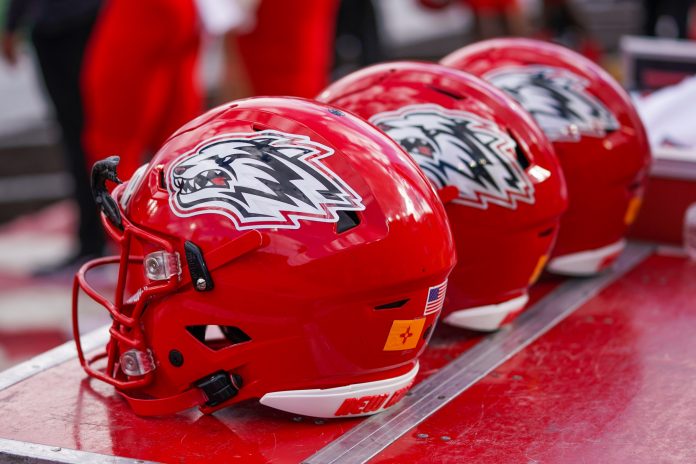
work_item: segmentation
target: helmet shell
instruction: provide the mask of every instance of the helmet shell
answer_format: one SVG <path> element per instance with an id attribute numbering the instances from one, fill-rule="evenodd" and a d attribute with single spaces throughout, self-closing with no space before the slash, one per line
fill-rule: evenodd
<path id="1" fill-rule="evenodd" d="M 129 397 L 170 398 L 181 395 L 206 376 L 223 370 L 244 382 L 237 396 L 220 406 L 278 391 L 333 388 L 394 378 L 413 371 L 435 325 L 440 310 L 426 311 L 430 289 L 445 283 L 456 259 L 454 245 L 444 209 L 432 186 L 407 154 L 394 142 L 360 118 L 327 105 L 296 98 L 252 98 L 217 107 L 180 128 L 129 182 L 116 188 L 113 193 L 129 226 L 167 241 L 180 256 L 183 279 L 191 273 L 193 262 L 184 258 L 187 241 L 199 248 L 210 270 L 213 287 L 197 290 L 195 276 L 176 290 L 150 299 L 140 321 L 141 334 L 157 365 L 149 384 L 128 393 Z M 149 282 L 137 257 L 159 251 L 159 244 L 140 238 L 132 240 L 126 253 L 135 263 L 120 271 L 127 282 L 123 301 L 134 299 Z M 212 327 L 220 327 L 223 336 L 216 340 L 206 340 L 204 333 Z M 250 236 L 262 237 L 256 246 L 240 252 Z"/>
<path id="2" fill-rule="evenodd" d="M 395 62 L 370 67 L 347 76 L 327 88 L 318 99 L 358 114 L 371 121 L 395 139 L 412 154 L 431 181 L 447 198 L 446 208 L 457 247 L 458 263 L 450 277 L 444 312 L 445 321 L 453 312 L 499 304 L 524 297 L 530 284 L 536 279 L 556 237 L 558 221 L 567 204 L 563 176 L 550 143 L 534 122 L 511 98 L 475 76 L 436 64 L 412 62 Z M 473 129 L 457 134 L 452 128 L 460 121 Z M 492 326 L 464 325 L 470 328 L 491 329 L 505 321 L 501 318 Z M 453 169 L 457 163 L 474 164 L 473 168 Z M 474 157 L 462 152 L 462 143 L 465 151 L 476 149 Z M 492 182 L 486 176 L 504 172 Z M 458 195 L 448 192 L 453 185 L 457 187 Z M 448 164 L 448 168 L 440 169 L 442 159 Z"/>
<path id="3" fill-rule="evenodd" d="M 557 272 L 571 274 L 591 274 L 608 266 L 619 253 L 628 228 L 637 215 L 644 190 L 651 158 L 650 149 L 643 125 L 626 92 L 599 66 L 575 52 L 561 46 L 536 40 L 513 38 L 489 40 L 465 47 L 443 58 L 442 64 L 477 75 L 504 90 L 532 114 L 551 139 L 563 169 L 568 187 L 569 209 L 561 221 L 561 228 L 549 268 Z"/>

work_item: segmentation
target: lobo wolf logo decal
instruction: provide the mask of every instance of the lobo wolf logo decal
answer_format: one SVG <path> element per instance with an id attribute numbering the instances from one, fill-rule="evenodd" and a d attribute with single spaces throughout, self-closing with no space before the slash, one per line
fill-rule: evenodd
<path id="1" fill-rule="evenodd" d="M 587 81 L 578 76 L 563 69 L 544 66 L 527 66 L 525 67 L 509 67 L 489 73 L 483 77 L 494 85 L 503 90 L 519 102 L 534 118 L 551 140 L 577 140 L 580 134 L 591 136 L 602 137 L 607 133 L 618 129 L 619 125 L 613 114 L 597 99 L 586 91 Z"/>
<path id="2" fill-rule="evenodd" d="M 180 217 L 211 213 L 224 215 L 231 219 L 239 230 L 265 228 L 300 228 L 299 219 L 323 222 L 338 222 L 338 210 L 363 210 L 362 198 L 320 160 L 333 154 L 333 150 L 304 136 L 273 131 L 249 133 L 236 133 L 206 141 L 194 150 L 180 157 L 172 166 L 168 173 L 168 182 L 171 209 Z"/>
<path id="3" fill-rule="evenodd" d="M 398 110 L 374 115 L 371 121 L 399 143 L 416 161 L 429 179 L 439 188 L 449 185 L 457 187 L 459 195 L 453 202 L 483 209 L 491 203 L 515 210 L 518 201 L 534 204 L 534 189 L 530 179 L 516 160 L 515 142 L 494 124 L 467 112 L 447 110 L 435 105 L 411 105 Z"/>

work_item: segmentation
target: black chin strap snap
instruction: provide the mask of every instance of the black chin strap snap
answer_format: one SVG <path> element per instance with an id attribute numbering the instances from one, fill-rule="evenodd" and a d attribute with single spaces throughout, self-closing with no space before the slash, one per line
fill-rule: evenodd
<path id="1" fill-rule="evenodd" d="M 196 384 L 204 393 L 207 399 L 205 405 L 211 407 L 215 406 L 224 402 L 237 395 L 242 385 L 242 381 L 241 377 L 235 374 L 230 374 L 224 371 L 219 371 L 208 376 L 202 379 Z"/>
<path id="2" fill-rule="evenodd" d="M 120 156 L 111 156 L 95 163 L 92 169 L 91 182 L 92 192 L 96 203 L 104 214 L 114 226 L 123 231 L 123 226 L 120 212 L 117 203 L 109 193 L 106 187 L 106 181 L 108 180 L 120 185 L 122 182 L 117 175 L 117 167 L 120 160 Z"/>

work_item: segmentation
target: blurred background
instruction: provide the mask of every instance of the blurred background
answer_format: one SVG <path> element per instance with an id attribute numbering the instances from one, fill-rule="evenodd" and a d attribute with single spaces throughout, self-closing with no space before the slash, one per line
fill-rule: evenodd
<path id="1" fill-rule="evenodd" d="M 696 34 L 691 18 L 692 0 L 127 0 L 0 0 L 0 24 L 2 28 L 2 55 L 0 69 L 0 370 L 70 339 L 70 291 L 72 275 L 83 261 L 108 252 L 88 186 L 88 169 L 95 161 L 115 153 L 122 157 L 119 175 L 124 180 L 153 154 L 172 131 L 206 109 L 231 99 L 257 95 L 292 95 L 313 98 L 332 80 L 372 63 L 397 59 L 437 60 L 457 48 L 483 38 L 509 35 L 534 37 L 563 43 L 599 63 L 639 95 L 669 85 L 677 85 L 696 72 L 696 54 L 690 41 Z M 85 331 L 107 322 L 107 316 L 87 304 Z M 671 137 L 671 146 L 685 144 Z M 661 39 L 633 39 L 628 37 L 657 37 Z"/>

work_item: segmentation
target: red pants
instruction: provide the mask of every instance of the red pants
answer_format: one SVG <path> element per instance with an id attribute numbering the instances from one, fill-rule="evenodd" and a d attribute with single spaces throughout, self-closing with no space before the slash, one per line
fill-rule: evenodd
<path id="1" fill-rule="evenodd" d="M 338 0 L 262 0 L 257 13 L 257 25 L 252 32 L 237 37 L 239 51 L 251 82 L 253 93 L 257 95 L 286 95 L 313 98 L 328 84 L 328 77 L 333 56 L 334 35 Z"/>
<path id="2" fill-rule="evenodd" d="M 106 4 L 94 31 L 86 56 L 82 82 L 85 106 L 85 131 L 83 135 L 89 169 L 98 160 L 114 154 L 122 156 L 118 172 L 121 180 L 127 180 L 137 168 L 159 149 L 168 136 L 184 123 L 197 116 L 203 108 L 202 95 L 196 76 L 199 41 L 198 19 L 193 0 L 110 0 Z"/>

